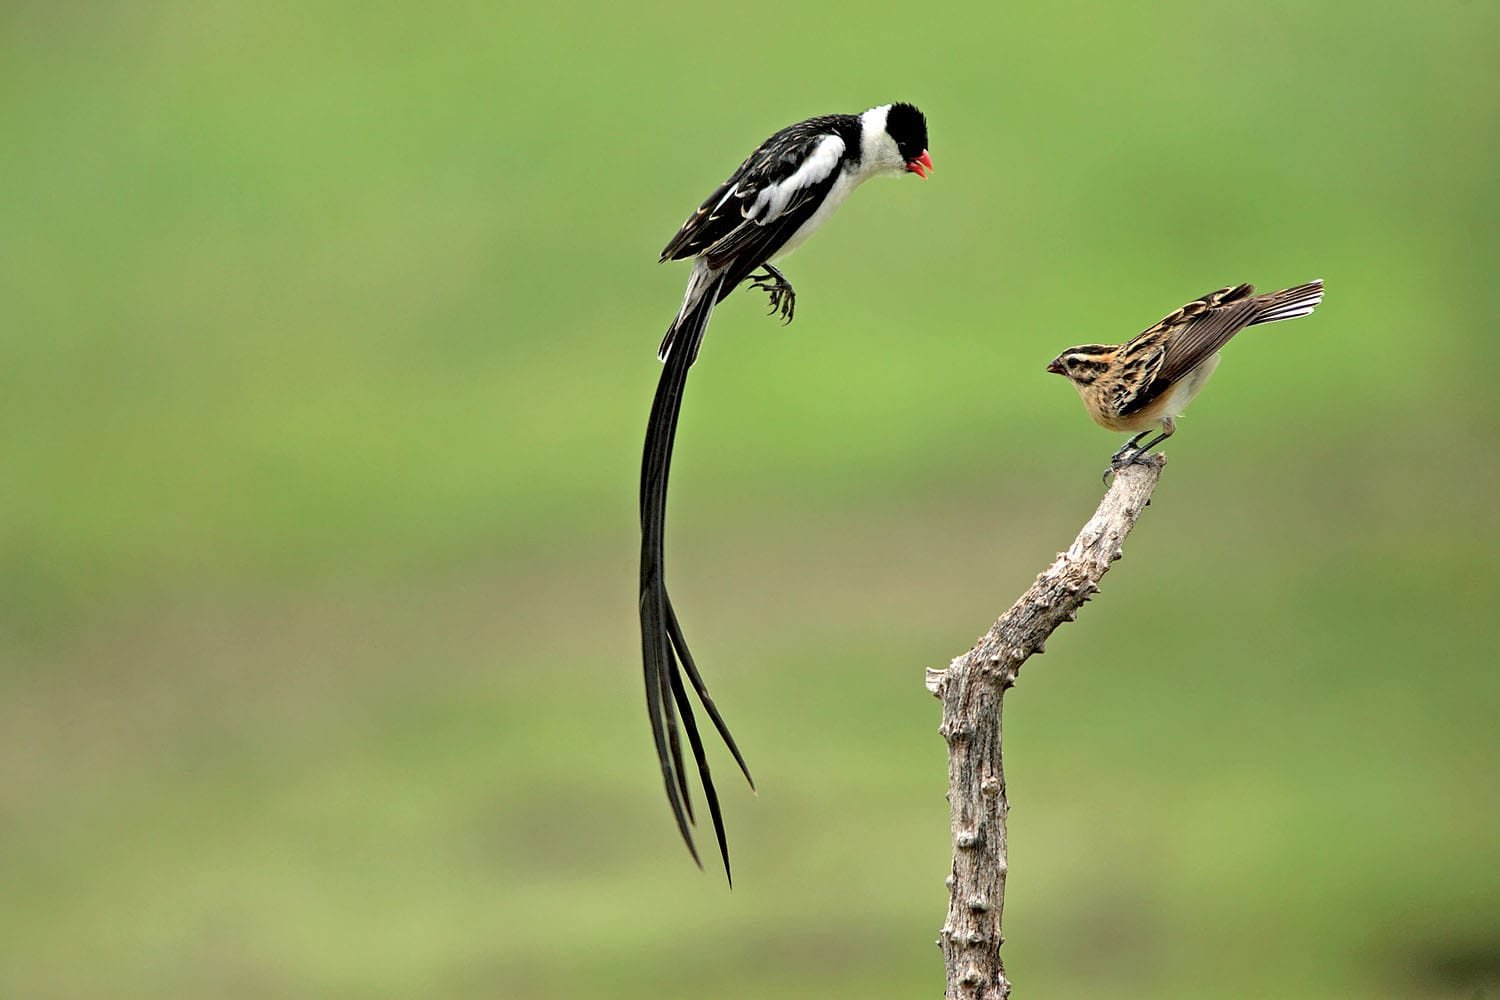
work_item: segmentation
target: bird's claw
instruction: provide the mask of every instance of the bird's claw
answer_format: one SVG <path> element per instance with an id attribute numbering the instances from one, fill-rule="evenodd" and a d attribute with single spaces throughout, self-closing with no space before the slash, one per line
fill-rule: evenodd
<path id="1" fill-rule="evenodd" d="M 1111 457 L 1109 466 L 1103 471 L 1103 483 L 1108 486 L 1113 475 L 1125 467 L 1132 465 L 1150 466 L 1159 463 L 1160 459 L 1158 455 L 1149 453 L 1146 449 L 1135 447 L 1121 450 Z"/>
<path id="2" fill-rule="evenodd" d="M 1128 465 L 1135 464 L 1148 464 L 1152 460 L 1147 457 L 1149 447 L 1159 443 L 1159 439 L 1151 442 L 1145 447 L 1140 446 L 1139 441 L 1146 436 L 1144 432 L 1132 438 L 1112 455 L 1108 466 L 1103 472 L 1103 483 L 1108 487 L 1112 475 Z"/>
<path id="3" fill-rule="evenodd" d="M 1110 464 L 1103 470 L 1102 481 L 1105 486 L 1109 486 L 1115 473 L 1132 463 L 1137 458 L 1134 454 L 1123 458 L 1119 452 L 1110 458 Z"/>
<path id="4" fill-rule="evenodd" d="M 795 294 L 791 285 L 781 273 L 765 264 L 765 273 L 751 276 L 751 283 L 750 287 L 768 293 L 769 301 L 768 315 L 780 314 L 784 324 L 789 324 L 794 316 L 795 308 Z"/>

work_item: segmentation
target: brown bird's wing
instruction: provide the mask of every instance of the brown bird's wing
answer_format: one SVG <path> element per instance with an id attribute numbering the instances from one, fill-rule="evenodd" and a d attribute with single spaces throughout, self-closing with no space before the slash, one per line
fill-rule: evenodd
<path id="1" fill-rule="evenodd" d="M 1143 389 L 1121 403 L 1119 412 L 1123 415 L 1139 410 L 1217 352 L 1240 330 L 1254 322 L 1262 307 L 1254 295 L 1253 285 L 1243 284 L 1217 290 L 1187 304 L 1132 340 L 1124 349 L 1127 360 L 1134 353 L 1156 360 L 1157 366 L 1153 376 L 1138 383 Z"/>

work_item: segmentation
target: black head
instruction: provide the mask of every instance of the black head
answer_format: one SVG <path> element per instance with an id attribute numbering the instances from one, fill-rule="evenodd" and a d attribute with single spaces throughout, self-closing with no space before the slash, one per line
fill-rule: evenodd
<path id="1" fill-rule="evenodd" d="M 928 141 L 925 117 L 914 105 L 907 103 L 895 103 L 890 106 L 886 123 L 886 130 L 895 142 L 903 158 L 908 163 L 917 160 L 928 147 Z"/>

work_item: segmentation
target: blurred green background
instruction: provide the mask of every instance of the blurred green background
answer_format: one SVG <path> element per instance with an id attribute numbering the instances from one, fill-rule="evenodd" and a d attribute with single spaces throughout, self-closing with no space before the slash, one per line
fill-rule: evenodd
<path id="1" fill-rule="evenodd" d="M 1128 337 L 1194 295 L 1241 280 L 1269 289 L 1323 276 L 1329 297 L 1315 317 L 1242 336 L 1174 439 L 1157 498 L 1096 602 L 1027 667 L 1006 712 L 1012 843 L 1005 960 L 1023 997 L 1464 997 L 1500 994 L 1500 775 L 1496 496 L 1500 401 L 1486 361 L 1500 218 L 1500 12 L 1492 3 L 1045 5 L 593 5 L 5 4 L 0 16 L 0 899 L 0 995 L 20 997 L 903 997 L 939 995 L 948 838 L 943 745 L 921 671 L 961 653 L 1072 536 L 1099 498 L 1099 470 L 1119 439 L 1088 423 L 1070 386 L 1041 369 L 1062 346 Z M 656 265 L 656 253 L 690 209 L 767 133 L 800 117 L 910 99 L 928 112 L 936 177 L 869 183 L 787 268 L 800 294 L 796 323 L 783 330 L 744 292 L 722 306 L 688 392 L 673 481 L 669 573 L 689 638 L 762 786 L 752 797 L 718 754 L 737 883 L 694 869 L 673 831 L 645 725 L 635 620 L 637 472 L 659 336 L 679 303 L 686 267 Z"/>

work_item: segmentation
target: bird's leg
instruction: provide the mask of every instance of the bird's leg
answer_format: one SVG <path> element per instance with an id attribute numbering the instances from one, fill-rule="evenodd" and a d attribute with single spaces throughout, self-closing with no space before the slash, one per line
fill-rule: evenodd
<path id="1" fill-rule="evenodd" d="M 779 311 L 784 323 L 790 323 L 793 317 L 795 308 L 795 295 L 792 285 L 780 271 L 769 263 L 762 264 L 765 273 L 750 275 L 751 287 L 768 293 L 770 304 L 769 314 L 774 314 Z"/>
<path id="2" fill-rule="evenodd" d="M 1150 433 L 1150 428 L 1133 436 L 1112 455 L 1110 461 L 1112 466 L 1127 464 L 1134 456 L 1129 453 L 1136 450 L 1139 442 Z M 1131 459 L 1127 459 L 1128 454 Z"/>
<path id="3" fill-rule="evenodd" d="M 1137 448 L 1135 452 L 1131 457 L 1132 462 L 1140 460 L 1145 454 L 1149 450 L 1162 442 L 1171 435 L 1164 431 L 1145 444 Z"/>
<path id="4" fill-rule="evenodd" d="M 1140 462 L 1148 451 L 1172 435 L 1175 430 L 1175 424 L 1170 418 L 1162 422 L 1162 432 L 1143 445 L 1138 443 L 1150 433 L 1149 429 L 1136 434 L 1111 456 L 1110 463 L 1104 472 L 1103 481 L 1108 484 L 1111 476 L 1114 472 L 1127 465 Z"/>

